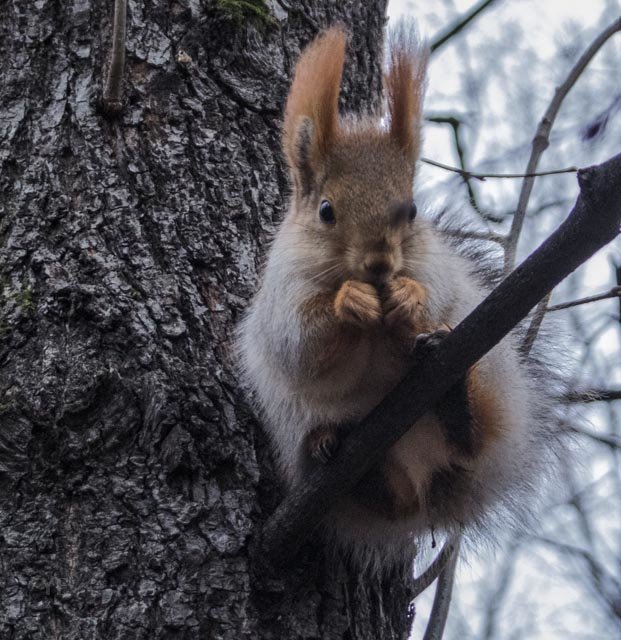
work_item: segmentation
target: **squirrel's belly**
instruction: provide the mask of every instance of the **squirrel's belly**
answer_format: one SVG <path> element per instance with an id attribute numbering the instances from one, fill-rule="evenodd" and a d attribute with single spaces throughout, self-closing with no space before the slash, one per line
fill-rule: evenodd
<path id="1" fill-rule="evenodd" d="M 333 361 L 332 367 L 321 376 L 305 382 L 297 391 L 313 411 L 333 422 L 337 422 L 364 417 L 386 396 L 403 377 L 408 365 L 385 338 L 376 336 L 359 340 Z"/>

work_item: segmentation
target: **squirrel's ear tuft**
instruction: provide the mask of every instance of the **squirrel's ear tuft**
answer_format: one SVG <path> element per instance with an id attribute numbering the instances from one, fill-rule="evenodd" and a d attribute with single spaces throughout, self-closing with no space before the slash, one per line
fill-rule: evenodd
<path id="1" fill-rule="evenodd" d="M 333 27 L 319 36 L 306 47 L 297 64 L 293 81 L 289 93 L 285 112 L 283 146 L 287 160 L 294 173 L 308 174 L 312 169 L 312 165 L 326 155 L 338 134 L 339 129 L 338 100 L 345 53 L 346 34 L 340 27 Z"/>
<path id="2" fill-rule="evenodd" d="M 426 70 L 429 54 L 427 47 L 421 40 L 414 24 L 409 21 L 401 20 L 388 31 L 387 66 L 384 78 L 384 92 L 387 103 L 390 135 L 414 162 L 419 158 L 421 142 L 421 127 L 422 107 L 426 83 Z"/>

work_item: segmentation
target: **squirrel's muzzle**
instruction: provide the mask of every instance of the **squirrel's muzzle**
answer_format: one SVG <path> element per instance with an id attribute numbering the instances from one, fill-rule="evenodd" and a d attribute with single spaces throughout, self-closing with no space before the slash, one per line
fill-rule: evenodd
<path id="1" fill-rule="evenodd" d="M 375 254 L 366 256 L 362 264 L 364 280 L 375 283 L 383 281 L 389 278 L 392 274 L 394 270 L 394 262 L 390 256 L 385 254 Z"/>

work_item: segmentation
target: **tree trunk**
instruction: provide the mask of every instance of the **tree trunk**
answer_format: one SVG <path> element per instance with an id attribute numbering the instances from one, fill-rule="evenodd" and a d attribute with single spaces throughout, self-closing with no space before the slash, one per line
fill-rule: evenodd
<path id="1" fill-rule="evenodd" d="M 251 542 L 282 497 L 266 438 L 244 402 L 235 377 L 230 350 L 232 330 L 257 283 L 257 272 L 272 226 L 283 214 L 288 179 L 279 148 L 280 117 L 292 67 L 300 47 L 324 25 L 341 20 L 352 32 L 347 99 L 353 108 L 369 107 L 378 98 L 385 1 L 243 2 L 235 0 L 129 2 L 124 110 L 118 119 L 107 119 L 99 107 L 111 36 L 113 1 L 0 0 L 0 144 L 0 563 L 0 636 L 4 639 L 309 638 L 398 638 L 407 635 L 407 584 L 357 575 L 342 561 L 324 553 L 319 539 L 307 546 L 287 573 L 269 578 L 254 570 Z"/>

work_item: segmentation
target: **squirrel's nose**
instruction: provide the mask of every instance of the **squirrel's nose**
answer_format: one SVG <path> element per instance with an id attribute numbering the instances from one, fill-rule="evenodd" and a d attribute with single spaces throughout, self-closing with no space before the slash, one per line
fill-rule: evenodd
<path id="1" fill-rule="evenodd" d="M 363 264 L 365 269 L 368 273 L 374 277 L 380 278 L 384 276 L 389 273 L 392 267 L 389 261 L 383 258 L 366 258 Z"/>

